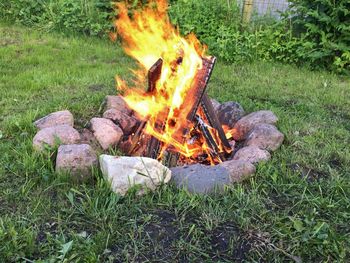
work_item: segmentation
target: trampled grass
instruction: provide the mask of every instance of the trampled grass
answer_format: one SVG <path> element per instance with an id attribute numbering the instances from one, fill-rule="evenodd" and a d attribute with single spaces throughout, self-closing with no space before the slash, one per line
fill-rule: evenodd
<path id="1" fill-rule="evenodd" d="M 22 28 L 0 25 L 0 257 L 2 262 L 157 262 L 239 262 L 244 261 L 283 262 L 287 261 L 322 262 L 346 262 L 350 256 L 350 178 L 350 81 L 326 72 L 312 72 L 304 68 L 279 64 L 259 62 L 249 64 L 227 65 L 219 61 L 210 83 L 209 94 L 221 101 L 234 100 L 240 102 L 247 112 L 270 108 L 279 118 L 278 128 L 286 135 L 285 142 L 268 163 L 259 165 L 256 175 L 247 182 L 234 186 L 221 195 L 211 196 L 195 196 L 168 186 L 142 197 L 131 194 L 123 198 L 110 191 L 97 170 L 94 181 L 81 185 L 55 175 L 51 160 L 55 155 L 38 155 L 33 152 L 31 144 L 35 131 L 33 120 L 57 110 L 68 109 L 74 114 L 77 126 L 82 127 L 91 117 L 96 116 L 101 102 L 106 95 L 115 93 L 114 74 L 129 76 L 128 69 L 134 63 L 123 54 L 119 46 L 104 40 L 55 34 L 48 35 Z"/>

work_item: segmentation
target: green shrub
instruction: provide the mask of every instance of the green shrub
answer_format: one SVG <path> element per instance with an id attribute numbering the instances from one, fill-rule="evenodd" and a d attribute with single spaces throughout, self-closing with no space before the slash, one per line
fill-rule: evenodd
<path id="1" fill-rule="evenodd" d="M 228 51 L 227 48 L 230 43 L 235 41 L 239 36 L 236 32 L 239 32 L 240 22 L 240 11 L 235 1 L 211 0 L 202 1 L 194 0 L 179 0 L 171 2 L 169 13 L 173 23 L 179 26 L 181 32 L 185 35 L 191 32 L 194 32 L 202 42 L 209 46 L 213 53 L 224 58 L 229 58 L 229 52 L 233 56 L 232 52 Z"/>
<path id="2" fill-rule="evenodd" d="M 113 14 L 112 3 L 106 0 L 40 0 L 36 1 L 28 0 L 14 0 L 12 1 L 0 0 L 0 18 L 4 20 L 14 21 L 29 26 L 34 26 L 42 28 L 49 31 L 56 30 L 63 31 L 76 32 L 93 35 L 100 35 L 105 33 L 112 28 L 111 18 Z"/>
<path id="3" fill-rule="evenodd" d="M 256 60 L 276 60 L 289 63 L 305 63 L 315 68 L 327 68 L 341 73 L 350 72 L 350 0 L 339 0 L 335 1 L 325 0 L 290 0 L 292 8 L 281 21 L 260 19 L 248 27 L 241 28 L 241 14 L 236 0 L 170 0 L 169 13 L 173 23 L 179 26 L 183 34 L 194 32 L 202 42 L 208 46 L 211 53 L 230 62 Z M 112 17 L 116 14 L 112 7 L 113 3 L 109 0 L 11 0 L 0 0 L 0 19 L 13 21 L 29 26 L 35 26 L 50 31 L 54 30 L 76 32 L 92 35 L 104 35 L 112 29 Z M 129 1 L 135 9 L 148 1 L 145 0 Z"/>
<path id="4" fill-rule="evenodd" d="M 16 0 L 12 1 L 4 0 L 0 0 L 0 18 L 4 20 L 8 20 L 12 21 L 19 22 L 28 26 L 31 26 L 39 22 L 41 15 L 44 11 L 44 5 L 47 0 L 39 0 L 35 1 L 29 0 Z"/>
<path id="5" fill-rule="evenodd" d="M 257 60 L 255 59 L 270 60 L 275 59 L 286 62 L 298 62 L 299 58 L 295 53 L 297 46 L 300 44 L 297 38 L 293 37 L 289 28 L 289 24 L 285 22 L 278 22 L 270 23 L 266 25 L 261 21 L 258 27 L 241 29 L 241 15 L 236 1 L 209 0 L 205 1 L 191 0 L 177 0 L 172 3 L 170 10 L 170 15 L 173 22 L 179 26 L 183 34 L 187 34 L 193 30 L 201 41 L 208 45 L 212 53 L 230 62 L 238 61 Z"/>
<path id="6" fill-rule="evenodd" d="M 326 0 L 290 0 L 291 4 L 291 11 L 290 15 L 293 17 L 294 23 L 298 28 L 301 31 L 299 37 L 303 42 L 298 51 L 304 59 L 310 62 L 313 66 L 330 68 L 340 72 L 350 72 L 350 0 L 338 0 L 334 1 Z"/>

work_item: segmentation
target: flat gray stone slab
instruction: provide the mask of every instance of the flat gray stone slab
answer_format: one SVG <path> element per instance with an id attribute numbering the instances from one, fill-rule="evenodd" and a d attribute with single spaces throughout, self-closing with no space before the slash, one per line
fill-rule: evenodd
<path id="1" fill-rule="evenodd" d="M 198 164 L 186 166 L 171 168 L 172 174 L 172 180 L 175 185 L 179 188 L 183 188 L 187 190 L 192 193 L 206 194 L 215 192 L 217 190 L 223 190 L 225 185 L 229 185 L 231 181 L 230 178 L 230 174 L 228 170 L 222 167 L 218 166 L 207 166 Z"/>

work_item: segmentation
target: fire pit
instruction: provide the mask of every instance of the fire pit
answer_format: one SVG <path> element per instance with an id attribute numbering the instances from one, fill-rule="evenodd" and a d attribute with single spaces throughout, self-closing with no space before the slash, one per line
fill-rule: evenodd
<path id="1" fill-rule="evenodd" d="M 244 109 L 237 102 L 229 102 L 222 104 L 210 99 L 207 94 L 207 87 L 216 62 L 216 57 L 206 55 L 206 50 L 192 33 L 187 38 L 181 37 L 177 29 L 171 24 L 167 14 L 167 4 L 165 0 L 154 0 L 147 6 L 131 14 L 125 3 L 117 3 L 119 14 L 115 24 L 126 53 L 137 61 L 139 68 L 132 71 L 134 77 L 131 85 L 117 76 L 117 86 L 120 96 L 108 96 L 106 100 L 107 108 L 102 118 L 92 118 L 89 128 L 100 146 L 105 150 L 117 147 L 129 158 L 113 158 L 103 155 L 99 158 L 102 171 L 111 182 L 115 191 L 124 194 L 131 177 L 125 176 L 123 183 L 123 190 L 118 189 L 121 173 L 125 174 L 136 169 L 131 185 L 142 184 L 149 186 L 151 181 L 158 185 L 163 181 L 169 181 L 172 173 L 174 185 L 187 188 L 191 192 L 208 193 L 244 179 L 255 172 L 254 164 L 271 159 L 269 151 L 275 151 L 282 143 L 283 136 L 274 125 L 278 118 L 270 111 L 259 111 L 244 116 Z M 67 117 L 57 120 L 58 113 L 36 122 L 36 126 L 41 129 L 34 139 L 34 146 L 40 150 L 43 143 L 53 144 L 52 138 L 47 139 L 49 135 L 63 138 L 63 144 L 75 144 L 78 140 L 63 135 L 65 129 L 55 127 L 61 125 L 73 126 L 72 121 Z M 65 151 L 59 150 L 58 158 L 66 170 L 79 170 L 79 164 L 74 164 L 72 154 L 67 162 L 62 161 Z M 164 168 L 163 175 L 154 176 L 147 171 L 153 167 Z M 140 157 L 144 157 L 149 167 L 140 172 Z M 130 169 L 125 171 L 122 159 Z M 76 147 L 91 152 L 91 149 L 86 147 Z M 139 177 L 140 173 L 151 180 L 145 181 L 143 177 Z M 94 163 L 89 154 L 89 166 Z M 45 129 L 50 129 L 49 134 L 44 136 Z M 84 139 L 90 131 L 84 130 Z M 137 158 L 136 164 L 132 162 L 132 157 Z M 51 125 L 42 125 L 47 121 Z M 69 169 L 70 162 L 73 169 Z"/>
<path id="2" fill-rule="evenodd" d="M 141 119 L 137 127 L 122 143 L 122 148 L 128 155 L 137 156 L 142 156 L 157 159 L 169 167 L 190 163 L 217 164 L 223 162 L 231 157 L 233 150 L 218 119 L 211 102 L 205 91 L 216 59 L 211 57 L 203 60 L 202 68 L 198 70 L 192 81 L 189 81 L 189 87 L 186 87 L 183 98 L 179 97 L 180 103 L 174 101 L 171 97 L 175 97 L 177 95 L 167 93 L 167 90 L 159 91 L 160 89 L 164 89 L 164 84 L 159 83 L 161 77 L 163 61 L 160 58 L 153 67 L 149 70 L 148 77 L 149 86 L 147 92 L 141 96 L 152 98 L 152 105 L 147 105 L 148 111 L 144 118 L 136 111 L 136 118 Z M 177 66 L 181 66 L 182 56 L 176 59 Z M 139 101 L 143 101 L 141 97 Z M 136 106 L 134 110 L 138 110 Z"/>

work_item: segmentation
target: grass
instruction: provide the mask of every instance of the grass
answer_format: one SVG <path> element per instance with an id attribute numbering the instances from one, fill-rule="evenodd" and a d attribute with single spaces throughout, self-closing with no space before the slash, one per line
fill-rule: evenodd
<path id="1" fill-rule="evenodd" d="M 322 262 L 346 262 L 350 256 L 350 150 L 350 80 L 324 72 L 312 72 L 304 68 L 280 64 L 260 62 L 245 64 L 229 65 L 219 62 L 212 77 L 209 89 L 210 95 L 221 101 L 235 100 L 241 103 L 247 112 L 263 109 L 272 109 L 280 119 L 278 127 L 286 136 L 285 144 L 274 155 L 270 162 L 260 165 L 254 177 L 245 183 L 236 185 L 221 195 L 207 196 L 192 195 L 168 185 L 141 198 L 132 194 L 122 197 L 111 192 L 97 170 L 94 180 L 85 184 L 77 184 L 55 174 L 51 159 L 54 155 L 38 155 L 33 152 L 31 144 L 35 131 L 32 121 L 51 112 L 67 108 L 74 114 L 77 126 L 82 127 L 91 117 L 96 116 L 101 102 L 106 94 L 114 94 L 114 74 L 129 76 L 128 69 L 134 63 L 123 54 L 119 46 L 104 40 L 55 34 L 48 35 L 26 29 L 2 24 L 0 29 L 0 258 L 5 262 L 208 262 L 218 261 L 223 262 L 283 262 L 287 261 Z"/>

